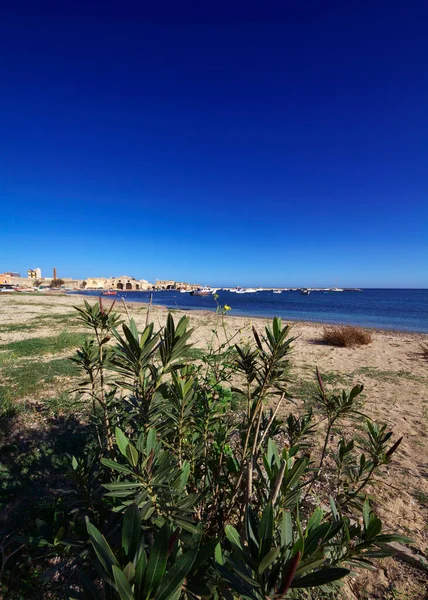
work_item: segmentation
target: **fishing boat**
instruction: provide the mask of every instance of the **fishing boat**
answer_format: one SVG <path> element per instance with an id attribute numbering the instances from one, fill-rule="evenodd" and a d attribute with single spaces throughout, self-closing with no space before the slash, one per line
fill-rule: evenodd
<path id="1" fill-rule="evenodd" d="M 108 291 L 102 292 L 101 295 L 104 296 L 113 296 L 117 295 L 117 291 L 110 290 Z"/>
<path id="2" fill-rule="evenodd" d="M 300 288 L 300 294 L 303 295 L 308 295 L 310 294 L 310 290 L 306 288 L 302 288 L 301 290 Z"/>
<path id="3" fill-rule="evenodd" d="M 281 294 L 282 292 L 282 290 L 273 290 L 273 293 L 276 294 Z"/>
<path id="4" fill-rule="evenodd" d="M 212 295 L 214 292 L 215 291 L 208 287 L 204 287 L 196 290 L 191 291 L 190 294 L 190 295 L 195 296 L 205 296 Z"/>
<path id="5" fill-rule="evenodd" d="M 180 293 L 187 293 L 187 290 L 185 289 L 180 289 Z"/>

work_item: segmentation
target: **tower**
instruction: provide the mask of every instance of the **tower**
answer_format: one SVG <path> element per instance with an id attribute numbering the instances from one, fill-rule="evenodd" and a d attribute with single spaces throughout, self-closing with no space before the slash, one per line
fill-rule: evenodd
<path id="1" fill-rule="evenodd" d="M 53 271 L 53 279 L 56 280 L 57 278 L 56 268 L 54 266 Z"/>

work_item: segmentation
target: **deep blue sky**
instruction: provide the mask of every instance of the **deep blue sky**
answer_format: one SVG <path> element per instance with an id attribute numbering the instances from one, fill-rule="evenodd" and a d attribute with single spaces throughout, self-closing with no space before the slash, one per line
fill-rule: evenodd
<path id="1" fill-rule="evenodd" d="M 379 287 L 428 287 L 428 5 L 427 1 L 315 1 L 236 3 L 195 2 L 151 3 L 65 2 L 15 2 L 2 5 L 0 30 L 0 270 L 22 271 L 39 266 L 48 276 L 55 265 L 61 276 L 79 277 L 130 274 L 140 279 L 171 278 L 219 285 L 333 285 Z M 140 8 L 146 4 L 156 5 L 156 9 Z"/>

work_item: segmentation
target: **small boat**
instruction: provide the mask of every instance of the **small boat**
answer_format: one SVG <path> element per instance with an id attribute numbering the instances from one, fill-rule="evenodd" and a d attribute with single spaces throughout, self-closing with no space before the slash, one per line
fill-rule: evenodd
<path id="1" fill-rule="evenodd" d="M 301 290 L 300 288 L 300 294 L 303 295 L 308 295 L 310 294 L 310 290 L 306 288 L 302 288 Z"/>
<path id="2" fill-rule="evenodd" d="M 110 296 L 117 295 L 117 291 L 114 291 L 111 290 L 103 292 L 100 294 L 103 296 Z"/>
<path id="3" fill-rule="evenodd" d="M 206 296 L 211 295 L 214 293 L 212 289 L 208 287 L 204 287 L 196 290 L 191 291 L 190 294 L 190 295 L 195 296 Z"/>
<path id="4" fill-rule="evenodd" d="M 273 290 L 273 293 L 276 294 L 281 294 L 282 292 L 282 290 Z"/>
<path id="5" fill-rule="evenodd" d="M 180 289 L 180 293 L 186 293 L 189 291 L 185 289 Z"/>

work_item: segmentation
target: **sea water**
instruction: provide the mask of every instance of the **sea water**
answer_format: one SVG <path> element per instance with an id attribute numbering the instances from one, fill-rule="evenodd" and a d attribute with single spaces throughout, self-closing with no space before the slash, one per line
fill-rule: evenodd
<path id="1" fill-rule="evenodd" d="M 428 289 L 365 289 L 360 292 L 343 292 L 325 293 L 312 291 L 310 295 L 302 295 L 297 291 L 291 291 L 275 294 L 271 291 L 240 294 L 219 290 L 217 302 L 220 306 L 229 305 L 232 310 L 227 314 L 258 317 L 280 317 L 286 321 L 306 321 L 335 324 L 350 324 L 370 328 L 428 333 Z M 173 308 L 187 310 L 208 310 L 215 311 L 217 307 L 215 299 L 211 296 L 193 296 L 175 291 L 143 292 L 124 291 L 117 294 L 118 301 L 122 296 L 127 301 L 149 303 L 151 295 L 153 304 Z M 98 296 L 101 292 L 88 290 L 80 293 Z"/>

